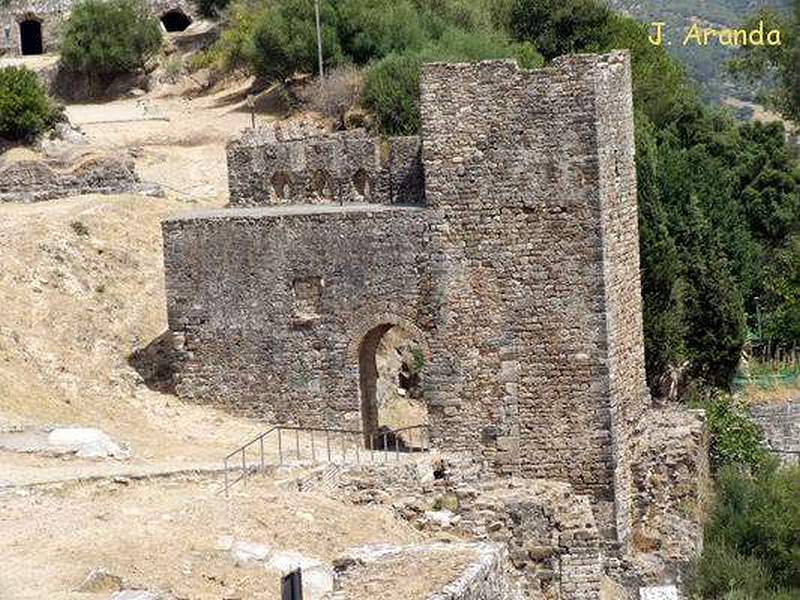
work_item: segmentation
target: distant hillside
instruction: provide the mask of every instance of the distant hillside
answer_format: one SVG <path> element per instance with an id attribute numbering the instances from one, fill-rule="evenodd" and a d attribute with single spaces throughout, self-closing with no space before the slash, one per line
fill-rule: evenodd
<path id="1" fill-rule="evenodd" d="M 705 97 L 718 102 L 727 97 L 732 97 L 743 100 L 752 100 L 756 91 L 733 82 L 725 71 L 724 65 L 731 55 L 731 49 L 715 44 L 704 47 L 693 45 L 683 46 L 680 41 L 693 23 L 698 23 L 703 27 L 712 27 L 719 29 L 729 27 L 739 27 L 753 14 L 763 7 L 772 7 L 781 10 L 789 10 L 793 0 L 609 0 L 610 7 L 645 23 L 664 22 L 666 31 L 671 32 L 675 40 L 669 50 L 684 63 L 690 76 L 698 83 Z"/>

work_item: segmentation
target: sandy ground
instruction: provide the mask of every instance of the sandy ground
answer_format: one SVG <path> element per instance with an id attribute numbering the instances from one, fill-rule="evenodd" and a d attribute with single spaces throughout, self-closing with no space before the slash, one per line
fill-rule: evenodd
<path id="1" fill-rule="evenodd" d="M 41 490 L 0 492 L 0 530 L 4 531 L 0 539 L 0 597 L 5 599 L 30 598 L 105 600 L 111 593 L 73 593 L 92 569 L 102 569 L 121 578 L 125 587 L 157 590 L 181 598 L 204 599 L 235 598 L 278 598 L 280 574 L 258 566 L 237 565 L 228 548 L 231 540 L 268 545 L 275 549 L 293 551 L 328 563 L 348 547 L 374 543 L 414 543 L 421 535 L 397 520 L 384 508 L 347 506 L 318 495 L 284 491 L 269 479 L 254 480 L 229 502 L 217 493 L 216 482 L 196 478 L 168 481 L 63 485 Z"/>

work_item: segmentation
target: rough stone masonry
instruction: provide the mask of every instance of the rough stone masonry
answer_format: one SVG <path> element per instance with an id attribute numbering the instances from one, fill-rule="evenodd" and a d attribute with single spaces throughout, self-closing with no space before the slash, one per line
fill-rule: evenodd
<path id="1" fill-rule="evenodd" d="M 0 4 L 0 55 L 34 55 L 57 51 L 64 23 L 71 12 L 75 0 L 6 0 Z M 146 4 L 154 14 L 161 19 L 166 31 L 174 31 L 193 21 L 197 11 L 190 0 L 147 0 Z"/>
<path id="2" fill-rule="evenodd" d="M 627 52 L 562 57 L 543 70 L 526 71 L 510 61 L 426 65 L 421 82 L 422 136 L 376 141 L 357 131 L 285 142 L 252 131 L 228 146 L 231 208 L 186 214 L 163 222 L 169 327 L 178 351 L 177 391 L 182 397 L 217 405 L 268 421 L 306 425 L 374 428 L 374 348 L 387 328 L 400 325 L 421 342 L 424 359 L 422 383 L 434 447 L 477 454 L 498 472 L 567 482 L 594 499 L 598 520 L 622 543 L 629 542 L 633 512 L 633 435 L 650 405 L 644 372 L 630 63 Z"/>

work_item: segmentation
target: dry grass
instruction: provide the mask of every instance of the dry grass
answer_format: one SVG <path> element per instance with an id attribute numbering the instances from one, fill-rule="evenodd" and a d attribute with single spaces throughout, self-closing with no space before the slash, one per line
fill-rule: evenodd
<path id="1" fill-rule="evenodd" d="M 362 71 L 351 66 L 337 68 L 328 73 L 321 89 L 317 81 L 312 82 L 304 87 L 298 94 L 306 110 L 317 112 L 333 120 L 338 126 L 343 123 L 345 114 L 358 104 L 363 88 L 364 76 Z"/>

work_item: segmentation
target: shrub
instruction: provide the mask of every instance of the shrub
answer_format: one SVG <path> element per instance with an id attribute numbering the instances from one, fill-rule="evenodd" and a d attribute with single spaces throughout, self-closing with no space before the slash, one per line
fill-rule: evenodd
<path id="1" fill-rule="evenodd" d="M 706 530 L 704 551 L 691 580 L 692 591 L 701 598 L 762 599 L 797 598 L 800 591 L 800 472 L 798 467 L 777 468 L 772 464 L 757 471 L 755 476 L 746 475 L 739 469 L 727 466 L 718 476 L 717 501 L 712 520 Z"/>
<path id="2" fill-rule="evenodd" d="M 263 11 L 254 2 L 247 0 L 238 0 L 232 4 L 226 14 L 224 30 L 218 41 L 206 51 L 198 53 L 192 61 L 192 67 L 196 69 L 207 67 L 212 67 L 222 71 L 227 71 L 247 67 L 253 64 L 255 52 L 253 41 L 257 22 Z"/>
<path id="3" fill-rule="evenodd" d="M 337 3 L 338 19 L 338 31 L 344 52 L 356 63 L 363 64 L 375 59 L 380 59 L 392 53 L 401 53 L 407 50 L 419 50 L 429 41 L 429 34 L 424 28 L 420 12 L 409 0 L 390 1 L 384 0 L 344 0 Z"/>
<path id="4" fill-rule="evenodd" d="M 326 75 L 324 82 L 324 90 L 321 91 L 318 85 L 307 86 L 299 93 L 300 99 L 307 108 L 322 114 L 332 119 L 339 124 L 343 123 L 345 113 L 356 106 L 360 98 L 363 87 L 364 76 L 361 70 L 351 66 L 337 68 Z"/>
<path id="5" fill-rule="evenodd" d="M 195 0 L 195 3 L 199 11 L 203 16 L 211 18 L 219 16 L 230 4 L 230 0 Z"/>
<path id="6" fill-rule="evenodd" d="M 719 470 L 727 466 L 745 467 L 752 471 L 756 471 L 766 463 L 769 456 L 762 444 L 762 436 L 758 427 L 750 417 L 742 402 L 729 394 L 715 393 L 704 403 L 711 437 L 711 459 L 714 469 Z"/>
<path id="7" fill-rule="evenodd" d="M 65 25 L 61 51 L 61 61 L 68 70 L 105 77 L 134 72 L 144 66 L 147 61 L 159 51 L 161 42 L 161 25 L 141 0 L 81 0 L 74 8 Z"/>
<path id="8" fill-rule="evenodd" d="M 401 55 L 391 54 L 369 70 L 364 87 L 363 101 L 366 107 L 375 115 L 382 132 L 389 135 L 411 135 L 419 131 L 420 123 L 419 91 L 422 60 L 418 54 Z"/>
<path id="9" fill-rule="evenodd" d="M 49 97 L 35 73 L 26 68 L 7 67 L 0 69 L 0 137 L 15 141 L 31 139 L 39 135 L 52 126 L 60 117 L 60 110 Z"/>
<path id="10" fill-rule="evenodd" d="M 318 55 L 314 5 L 313 0 L 287 0 L 269 7 L 260 15 L 255 24 L 253 36 L 253 65 L 257 74 L 270 79 L 282 79 L 296 72 L 315 73 L 318 69 Z M 321 8 L 323 56 L 327 67 L 337 66 L 342 60 L 342 53 L 336 29 L 336 12 L 329 2 L 322 1 Z"/>

